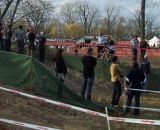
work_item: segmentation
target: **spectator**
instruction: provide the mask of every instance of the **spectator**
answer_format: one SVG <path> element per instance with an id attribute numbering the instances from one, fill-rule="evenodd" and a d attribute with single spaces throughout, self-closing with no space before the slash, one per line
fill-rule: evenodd
<path id="1" fill-rule="evenodd" d="M 44 63 L 45 57 L 45 45 L 46 39 L 43 32 L 40 33 L 39 42 L 39 61 L 42 63 Z"/>
<path id="2" fill-rule="evenodd" d="M 26 40 L 28 40 L 28 35 L 30 31 L 29 29 L 25 30 L 27 31 L 26 34 Z"/>
<path id="3" fill-rule="evenodd" d="M 23 29 L 23 26 L 21 25 L 20 24 L 19 29 L 18 28 L 15 35 L 17 39 L 17 43 L 18 45 L 17 44 L 18 49 L 18 53 L 23 54 L 24 52 L 24 45 L 25 33 Z"/>
<path id="4" fill-rule="evenodd" d="M 56 54 L 55 61 L 55 69 L 56 75 L 61 82 L 64 82 L 65 76 L 67 73 L 67 68 L 62 54 L 63 52 L 63 50 L 62 49 L 58 49 Z"/>
<path id="5" fill-rule="evenodd" d="M 113 84 L 113 89 L 112 100 L 111 105 L 115 107 L 118 107 L 119 103 L 119 101 L 121 94 L 121 85 L 120 78 L 122 75 L 120 69 L 118 65 L 120 63 L 118 57 L 119 56 L 113 56 L 112 59 L 112 63 L 110 67 L 111 79 L 111 80 Z"/>
<path id="6" fill-rule="evenodd" d="M 150 68 L 150 63 L 147 57 L 147 55 L 145 55 L 141 62 L 141 68 L 143 71 L 145 75 L 145 79 L 146 79 L 144 87 L 145 91 L 148 87 L 148 83 L 150 71 L 151 67 Z"/>
<path id="7" fill-rule="evenodd" d="M 140 44 L 141 52 L 141 59 L 143 59 L 146 53 L 146 50 L 148 46 L 149 46 L 145 40 L 143 40 L 143 42 L 142 40 Z"/>
<path id="8" fill-rule="evenodd" d="M 3 26 L 1 22 L 0 23 L 0 42 L 1 50 L 4 50 L 4 46 L 3 37 Z"/>
<path id="9" fill-rule="evenodd" d="M 81 95 L 84 99 L 86 97 L 87 99 L 91 101 L 92 85 L 93 87 L 94 77 L 94 69 L 96 65 L 96 58 L 95 58 L 92 56 L 93 52 L 92 48 L 89 48 L 87 52 L 87 55 L 82 57 L 83 71 L 83 79 L 84 77 L 83 85 L 81 91 Z M 87 90 L 87 95 L 86 93 Z"/>
<path id="10" fill-rule="evenodd" d="M 35 41 L 35 34 L 33 30 L 33 28 L 31 28 L 29 33 L 28 34 L 29 43 L 28 46 L 28 50 L 27 55 L 31 55 L 32 57 L 32 54 L 35 49 L 36 48 L 34 43 Z"/>
<path id="11" fill-rule="evenodd" d="M 98 44 L 102 45 L 106 43 L 106 39 L 104 38 L 103 33 L 100 33 L 98 39 Z"/>
<path id="12" fill-rule="evenodd" d="M 137 61 L 137 56 L 138 52 L 139 42 L 137 38 L 139 37 L 135 36 L 130 42 L 131 42 L 131 45 L 133 56 Z"/>
<path id="13" fill-rule="evenodd" d="M 6 38 L 5 43 L 6 51 L 10 52 L 11 50 L 11 39 L 13 34 L 12 27 L 13 26 L 9 25 L 6 33 Z"/>
<path id="14" fill-rule="evenodd" d="M 55 62 L 55 70 L 57 78 L 63 83 L 65 79 L 65 75 L 67 74 L 67 69 L 63 56 L 62 52 L 63 54 L 63 50 L 62 49 L 58 49 L 56 55 L 55 60 L 54 58 Z M 60 84 L 58 87 L 57 91 L 57 95 L 58 97 L 62 97 L 63 95 L 63 85 Z"/>
<path id="15" fill-rule="evenodd" d="M 137 61 L 133 61 L 132 65 L 132 69 L 129 73 L 126 78 L 126 82 L 127 88 L 136 89 L 142 89 L 143 83 L 144 85 L 145 76 L 142 70 L 142 69 L 139 68 L 139 65 Z M 138 109 L 140 106 L 140 98 L 141 92 L 139 91 L 132 90 L 128 90 L 127 95 L 128 95 L 127 104 L 125 111 L 126 114 L 130 112 L 130 105 L 131 107 L 133 96 L 135 99 L 135 107 L 136 107 L 134 111 L 134 115 L 139 115 L 139 109 Z"/>

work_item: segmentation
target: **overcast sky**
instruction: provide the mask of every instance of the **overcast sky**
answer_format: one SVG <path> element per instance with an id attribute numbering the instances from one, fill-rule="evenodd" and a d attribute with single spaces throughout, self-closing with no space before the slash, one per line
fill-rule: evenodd
<path id="1" fill-rule="evenodd" d="M 126 15 L 133 11 L 133 9 L 137 8 L 141 5 L 140 4 L 139 0 L 87 0 L 90 2 L 94 4 L 103 11 L 103 10 L 105 6 L 105 5 L 113 3 L 114 4 L 118 6 L 119 4 L 122 9 L 122 15 Z M 62 5 L 68 2 L 76 1 L 74 0 L 53 0 L 57 7 L 58 8 Z"/>
<path id="2" fill-rule="evenodd" d="M 102 12 L 102 14 L 105 6 L 105 5 L 113 3 L 113 4 L 118 6 L 118 5 L 122 8 L 121 11 L 121 15 L 124 16 L 132 16 L 132 14 L 131 14 L 136 8 L 140 8 L 141 0 L 87 0 L 90 2 L 94 4 L 99 8 L 100 8 Z M 61 5 L 65 4 L 65 3 L 74 1 L 76 0 L 53 0 L 54 2 L 55 5 L 56 3 L 56 7 L 59 8 L 61 7 Z M 149 9 L 149 12 L 154 14 L 155 15 L 160 15 L 158 14 L 159 12 L 159 8 L 158 10 L 157 9 L 155 10 L 150 11 Z M 160 1 L 160 0 L 152 0 L 155 1 Z"/>

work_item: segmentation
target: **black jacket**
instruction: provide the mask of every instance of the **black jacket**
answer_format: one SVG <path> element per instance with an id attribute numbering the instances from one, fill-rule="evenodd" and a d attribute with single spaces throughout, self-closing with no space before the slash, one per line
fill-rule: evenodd
<path id="1" fill-rule="evenodd" d="M 143 70 L 139 68 L 135 69 L 132 69 L 129 73 L 126 78 L 126 83 L 129 88 L 138 89 L 142 89 L 142 85 L 144 84 L 145 80 L 145 76 Z"/>
<path id="2" fill-rule="evenodd" d="M 64 60 L 63 57 L 59 57 L 55 59 L 56 63 L 56 73 L 61 73 L 66 74 L 67 72 L 67 68 Z"/>
<path id="3" fill-rule="evenodd" d="M 39 47 L 44 47 L 45 46 L 46 38 L 43 36 L 42 35 L 39 39 Z"/>
<path id="4" fill-rule="evenodd" d="M 29 41 L 34 41 L 35 39 L 35 34 L 33 32 L 29 32 L 28 37 Z"/>
<path id="5" fill-rule="evenodd" d="M 13 33 L 11 29 L 8 29 L 6 33 L 6 39 L 9 39 L 9 41 L 12 37 Z"/>
<path id="6" fill-rule="evenodd" d="M 151 67 L 150 66 L 150 62 L 148 60 L 144 59 L 141 61 L 141 68 L 144 72 L 145 74 L 149 74 L 150 72 Z"/>
<path id="7" fill-rule="evenodd" d="M 88 56 L 84 56 L 82 57 L 83 71 L 83 75 L 86 77 L 94 77 L 94 68 L 96 65 L 96 58 L 95 58 L 91 56 L 87 55 Z"/>

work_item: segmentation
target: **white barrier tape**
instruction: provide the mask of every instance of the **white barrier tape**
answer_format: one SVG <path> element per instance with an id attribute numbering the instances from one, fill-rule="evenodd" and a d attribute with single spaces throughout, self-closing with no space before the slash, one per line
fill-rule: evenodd
<path id="1" fill-rule="evenodd" d="M 124 88 L 127 90 L 132 90 L 136 91 L 145 92 L 153 93 L 160 94 L 160 91 L 147 90 L 141 89 L 136 89 L 128 88 Z"/>
<path id="2" fill-rule="evenodd" d="M 139 107 L 126 106 L 122 106 L 125 108 L 138 109 L 149 111 L 160 112 L 160 109 L 149 108 Z"/>
<path id="3" fill-rule="evenodd" d="M 16 91 L 17 90 L 12 90 L 2 87 L 0 87 L 0 89 L 6 91 L 14 93 L 27 97 L 35 99 L 41 101 L 56 105 L 64 108 L 69 108 L 83 112 L 96 116 L 105 117 L 106 119 L 107 115 L 105 114 L 89 110 L 82 108 L 81 108 L 74 106 L 63 103 L 58 102 L 43 98 L 36 96 L 35 96 L 28 94 Z M 109 120 L 124 122 L 131 123 L 143 124 L 147 124 L 149 125 L 151 124 L 156 125 L 160 125 L 160 120 L 155 120 L 139 119 L 124 118 L 112 117 L 108 117 Z"/>
<path id="4" fill-rule="evenodd" d="M 139 119 L 125 118 L 112 117 L 108 117 L 109 120 L 114 121 L 122 122 L 131 123 L 139 124 L 152 125 L 160 125 L 160 120 L 153 120 Z"/>
<path id="5" fill-rule="evenodd" d="M 87 113 L 91 115 L 105 117 L 107 116 L 105 114 L 90 110 L 74 106 L 59 102 L 43 98 L 36 96 L 35 96 L 28 94 L 20 92 L 15 90 L 9 89 L 2 87 L 0 87 L 0 89 L 6 91 L 17 94 L 27 97 L 40 101 L 45 102 L 59 106 L 63 108 L 68 108 L 83 112 Z"/>
<path id="6" fill-rule="evenodd" d="M 60 130 L 58 129 L 57 129 L 46 127 L 43 126 L 30 124 L 16 121 L 4 119 L 0 118 L 0 122 L 1 122 L 14 125 L 28 128 L 39 130 Z"/>

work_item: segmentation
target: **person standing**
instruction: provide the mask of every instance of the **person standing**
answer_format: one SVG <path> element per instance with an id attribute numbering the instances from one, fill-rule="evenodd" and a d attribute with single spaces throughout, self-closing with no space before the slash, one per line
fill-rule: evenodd
<path id="1" fill-rule="evenodd" d="M 29 43 L 28 46 L 28 50 L 27 55 L 33 56 L 32 55 L 32 54 L 35 49 L 36 48 L 34 43 L 35 41 L 35 34 L 33 30 L 33 28 L 31 28 L 29 33 L 28 34 Z"/>
<path id="2" fill-rule="evenodd" d="M 40 33 L 39 42 L 39 61 L 42 63 L 44 63 L 45 55 L 45 45 L 46 39 L 43 32 Z"/>
<path id="3" fill-rule="evenodd" d="M 97 61 L 96 63 L 96 58 L 95 58 L 91 55 L 93 55 L 93 49 L 91 48 L 89 48 L 87 52 L 87 55 L 86 55 L 82 57 L 83 71 L 83 77 L 84 79 L 83 84 L 81 90 L 81 95 L 84 99 L 86 97 L 87 99 L 91 101 L 92 85 L 93 87 L 94 77 L 94 69 L 96 65 Z M 86 92 L 87 90 L 87 94 Z"/>
<path id="4" fill-rule="evenodd" d="M 63 83 L 66 75 L 67 73 L 67 69 L 66 64 L 63 57 L 63 50 L 62 49 L 58 49 L 56 53 L 56 55 L 54 59 L 55 63 L 55 72 L 57 77 L 60 81 L 61 82 Z M 58 97 L 62 97 L 63 95 L 63 85 L 61 84 L 59 84 L 57 90 L 57 95 Z"/>
<path id="5" fill-rule="evenodd" d="M 55 62 L 55 69 L 56 75 L 61 82 L 64 82 L 65 76 L 67 73 L 67 69 L 66 64 L 64 60 L 63 56 L 62 52 L 63 54 L 63 50 L 62 49 L 58 49 L 56 55 L 55 60 L 54 58 Z"/>
<path id="6" fill-rule="evenodd" d="M 66 64 L 64 60 L 63 56 L 62 52 L 63 54 L 63 50 L 62 49 L 58 49 L 56 55 L 54 59 L 55 63 L 55 73 L 57 77 L 60 81 L 61 82 L 63 83 L 65 79 L 65 77 L 67 73 L 67 69 Z M 59 97 L 63 97 L 63 85 L 61 84 L 59 84 L 57 90 L 57 96 Z"/>
<path id="7" fill-rule="evenodd" d="M 3 26 L 1 22 L 0 23 L 0 42 L 1 50 L 4 50 L 4 46 L 3 37 Z"/>
<path id="8" fill-rule="evenodd" d="M 113 56 L 112 59 L 112 63 L 110 67 L 111 79 L 111 81 L 113 85 L 113 91 L 111 105 L 115 107 L 118 107 L 119 103 L 119 101 L 121 94 L 121 84 L 120 80 L 122 79 L 120 79 L 122 76 L 119 66 L 119 62 L 120 64 L 118 57 L 119 56 Z"/>
<path id="9" fill-rule="evenodd" d="M 140 43 L 141 53 L 141 59 L 144 59 L 144 55 L 145 57 L 147 47 L 149 46 L 145 40 L 144 40 Z"/>
<path id="10" fill-rule="evenodd" d="M 13 34 L 12 27 L 13 26 L 9 25 L 6 33 L 6 38 L 5 43 L 6 51 L 10 52 L 11 50 L 11 39 Z"/>
<path id="11" fill-rule="evenodd" d="M 18 28 L 15 35 L 17 39 L 17 43 L 18 45 L 17 44 L 18 49 L 18 53 L 23 54 L 24 52 L 24 45 L 25 33 L 23 29 L 23 26 L 21 25 L 20 24 L 19 29 Z"/>
<path id="12" fill-rule="evenodd" d="M 145 82 L 144 87 L 145 91 L 148 87 L 148 85 L 150 70 L 151 68 L 150 63 L 147 57 L 147 55 L 145 55 L 141 62 L 141 66 L 140 66 L 143 71 L 144 72 L 146 81 Z"/>
<path id="13" fill-rule="evenodd" d="M 132 64 L 132 68 L 130 72 L 129 73 L 126 78 L 126 82 L 127 88 L 136 89 L 142 89 L 142 87 L 145 81 L 145 76 L 143 70 L 139 68 L 139 65 L 137 61 L 134 61 Z M 139 115 L 140 113 L 138 108 L 140 107 L 140 99 L 141 93 L 140 91 L 132 90 L 128 90 L 127 95 L 128 97 L 126 105 L 127 104 L 125 111 L 126 114 L 130 112 L 130 105 L 131 107 L 133 96 L 135 99 L 135 105 L 136 109 L 135 107 L 134 112 L 133 114 L 135 115 Z"/>
<path id="14" fill-rule="evenodd" d="M 138 52 L 139 42 L 137 38 L 139 37 L 135 36 L 134 37 L 130 42 L 131 42 L 131 45 L 133 56 L 137 61 L 137 56 Z"/>

